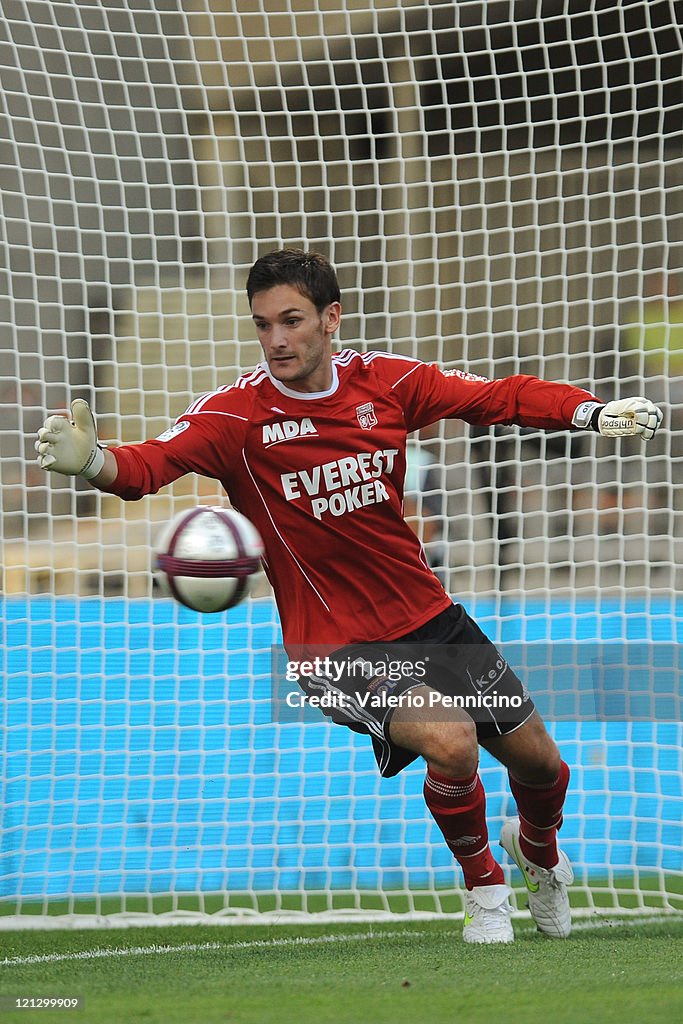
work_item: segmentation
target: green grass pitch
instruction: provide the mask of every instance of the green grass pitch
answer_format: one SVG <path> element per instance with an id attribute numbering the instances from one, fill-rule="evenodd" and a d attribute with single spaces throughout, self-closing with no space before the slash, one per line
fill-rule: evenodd
<path id="1" fill-rule="evenodd" d="M 184 926 L 97 930 L 0 932 L 0 1019 L 81 1024 L 213 1024 L 220 1021 L 235 1024 L 364 1024 L 481 1024 L 502 1021 L 517 1024 L 613 1024 L 641 1020 L 654 1024 L 683 1020 L 683 918 L 673 917 L 648 923 L 611 921 L 600 927 L 579 921 L 571 938 L 561 943 L 539 936 L 528 921 L 515 921 L 517 940 L 512 946 L 474 947 L 464 945 L 458 921 L 286 926 Z M 67 1010 L 10 1009 L 12 998 L 78 995 L 83 1008 Z"/>

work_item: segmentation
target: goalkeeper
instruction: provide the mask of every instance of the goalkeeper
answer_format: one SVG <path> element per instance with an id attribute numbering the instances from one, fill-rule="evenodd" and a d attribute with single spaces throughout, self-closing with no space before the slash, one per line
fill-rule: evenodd
<path id="1" fill-rule="evenodd" d="M 466 887 L 464 939 L 475 944 L 512 942 L 509 891 L 489 845 L 484 791 L 478 772 L 479 745 L 505 766 L 520 816 L 503 824 L 501 843 L 524 875 L 532 915 L 542 933 L 559 938 L 569 935 L 571 924 L 567 888 L 574 876 L 556 840 L 570 773 L 523 685 L 460 603 L 453 603 L 426 562 L 420 543 L 403 518 L 406 435 L 448 416 L 476 425 L 511 424 L 546 429 L 594 430 L 607 437 L 650 440 L 661 423 L 661 410 L 642 397 L 605 403 L 580 388 L 519 375 L 495 381 L 385 352 L 332 351 L 332 340 L 341 322 L 340 290 L 334 269 L 322 255 L 289 249 L 272 252 L 257 260 L 248 275 L 247 292 L 264 359 L 252 372 L 196 400 L 160 438 L 110 449 L 99 446 L 93 416 L 85 401 L 74 401 L 70 417 L 49 416 L 36 442 L 39 464 L 48 471 L 84 477 L 100 489 L 134 501 L 191 472 L 220 480 L 234 505 L 256 525 L 266 546 L 265 567 L 276 596 L 286 648 L 327 646 L 369 659 L 378 644 L 434 645 L 448 654 L 427 678 L 367 676 L 337 682 L 322 675 L 302 680 L 302 689 L 317 694 L 345 692 L 344 710 L 334 711 L 335 720 L 370 736 L 381 773 L 391 777 L 420 755 L 426 762 L 425 801 L 462 871 Z M 470 713 L 448 703 L 451 695 L 501 698 Z M 391 692 L 393 702 L 368 704 L 367 695 Z"/>

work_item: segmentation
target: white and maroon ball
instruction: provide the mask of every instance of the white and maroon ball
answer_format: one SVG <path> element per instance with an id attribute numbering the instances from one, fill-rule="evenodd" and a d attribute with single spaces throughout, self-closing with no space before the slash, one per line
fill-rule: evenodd
<path id="1" fill-rule="evenodd" d="M 177 514 L 164 528 L 155 549 L 157 576 L 163 591 L 191 609 L 208 613 L 224 611 L 240 602 L 248 593 L 251 581 L 260 568 L 263 545 L 257 530 L 250 521 L 234 509 L 217 507 L 199 506 Z"/>

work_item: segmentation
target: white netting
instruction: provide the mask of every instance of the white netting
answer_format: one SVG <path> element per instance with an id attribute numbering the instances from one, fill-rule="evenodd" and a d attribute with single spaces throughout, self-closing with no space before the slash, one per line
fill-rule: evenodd
<path id="1" fill-rule="evenodd" d="M 203 623 L 153 596 L 149 552 L 160 523 L 185 504 L 222 500 L 212 481 L 190 479 L 132 506 L 44 473 L 33 462 L 33 439 L 45 415 L 81 396 L 93 402 L 102 438 L 129 442 L 158 434 L 199 393 L 234 378 L 259 359 L 244 295 L 246 272 L 257 255 L 285 243 L 320 248 L 338 267 L 344 298 L 343 345 L 384 349 L 496 376 L 521 371 L 588 386 L 605 399 L 643 393 L 664 404 L 665 426 L 652 445 L 513 429 L 475 430 L 450 421 L 415 439 L 407 513 L 419 521 L 431 563 L 450 592 L 463 598 L 497 640 L 630 640 L 652 648 L 667 641 L 674 689 L 680 604 L 683 371 L 682 39 L 675 4 L 643 2 L 399 3 L 386 0 L 90 0 L 3 0 L 0 23 L 0 350 L 3 364 L 2 541 L 6 646 L 0 898 L 9 912 L 197 909 L 358 907 L 408 911 L 449 909 L 456 876 L 420 801 L 420 771 L 380 785 L 367 746 L 342 730 L 268 725 L 268 646 L 277 631 L 269 592 L 220 621 Z M 563 835 L 581 878 L 584 902 L 616 906 L 668 905 L 681 886 L 681 726 L 662 722 L 574 722 L 551 702 L 575 779 Z M 485 762 L 492 832 L 511 806 L 500 770 Z M 646 718 L 675 718 L 676 700 L 650 707 Z"/>

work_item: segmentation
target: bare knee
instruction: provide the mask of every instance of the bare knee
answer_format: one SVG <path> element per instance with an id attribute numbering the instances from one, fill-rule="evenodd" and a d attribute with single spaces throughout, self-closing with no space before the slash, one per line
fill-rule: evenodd
<path id="1" fill-rule="evenodd" d="M 479 758 L 478 745 L 474 724 L 467 725 L 456 721 L 439 734 L 435 734 L 429 737 L 429 741 L 421 752 L 429 767 L 445 777 L 457 779 L 468 778 L 476 772 Z"/>
<path id="2" fill-rule="evenodd" d="M 546 785 L 551 783 L 558 777 L 561 766 L 561 757 L 558 747 L 539 718 L 533 722 L 527 748 L 518 757 L 518 764 L 512 767 L 511 774 L 528 785 Z"/>
<path id="3" fill-rule="evenodd" d="M 531 719 L 515 732 L 483 742 L 484 747 L 504 765 L 515 779 L 529 786 L 550 784 L 558 777 L 561 765 L 561 757 L 558 747 L 547 731 L 540 717 L 535 711 Z"/>
<path id="4" fill-rule="evenodd" d="M 395 744 L 420 754 L 434 771 L 450 778 L 466 778 L 474 774 L 478 765 L 478 745 L 476 728 L 472 720 L 464 716 L 446 715 L 442 709 L 438 714 L 420 714 L 415 708 L 403 707 L 396 711 L 390 725 L 391 739 Z"/>
<path id="5" fill-rule="evenodd" d="M 534 781 L 529 782 L 530 785 L 547 785 L 553 782 L 558 776 L 560 772 L 562 761 L 560 752 L 553 740 L 549 736 L 549 742 L 543 745 L 538 752 L 536 763 L 533 769 Z"/>

